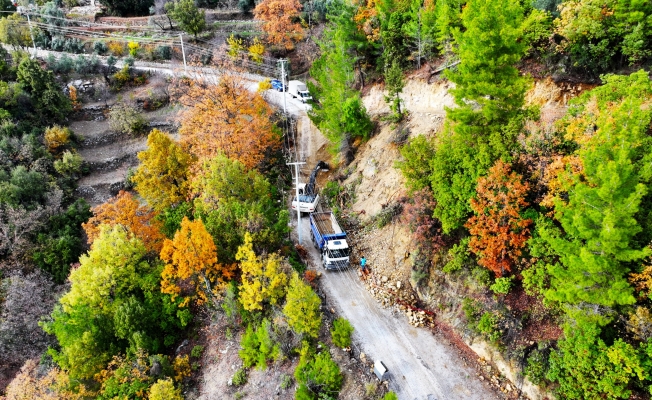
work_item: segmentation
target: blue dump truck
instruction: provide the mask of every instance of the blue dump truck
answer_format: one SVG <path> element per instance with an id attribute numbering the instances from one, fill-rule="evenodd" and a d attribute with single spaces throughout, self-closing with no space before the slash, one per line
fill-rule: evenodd
<path id="1" fill-rule="evenodd" d="M 349 264 L 350 249 L 346 240 L 346 232 L 340 226 L 333 213 L 329 212 L 314 212 L 310 214 L 311 237 L 314 245 L 320 250 L 323 265 L 326 270 L 339 269 L 347 268 Z"/>

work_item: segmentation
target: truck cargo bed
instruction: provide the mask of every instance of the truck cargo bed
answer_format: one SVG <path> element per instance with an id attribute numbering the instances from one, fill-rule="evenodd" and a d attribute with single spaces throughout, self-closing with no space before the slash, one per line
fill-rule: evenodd
<path id="1" fill-rule="evenodd" d="M 329 235 L 338 234 L 343 232 L 339 225 L 334 220 L 333 222 L 332 213 L 316 213 L 310 214 L 314 219 L 317 226 L 319 230 L 322 235 Z"/>

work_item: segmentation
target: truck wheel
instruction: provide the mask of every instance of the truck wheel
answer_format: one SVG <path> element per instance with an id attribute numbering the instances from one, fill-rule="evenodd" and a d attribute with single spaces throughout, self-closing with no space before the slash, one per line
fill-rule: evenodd
<path id="1" fill-rule="evenodd" d="M 315 233 L 311 231 L 311 239 L 313 244 L 315 248 L 318 248 L 316 240 L 314 234 Z"/>

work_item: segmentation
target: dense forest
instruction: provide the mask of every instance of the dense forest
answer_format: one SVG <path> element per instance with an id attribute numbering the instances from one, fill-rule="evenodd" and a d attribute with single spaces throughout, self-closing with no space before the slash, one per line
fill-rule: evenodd
<path id="1" fill-rule="evenodd" d="M 354 158 L 356 147 L 372 136 L 379 121 L 372 121 L 361 100 L 364 87 L 383 82 L 390 112 L 385 121 L 397 126 L 411 117 L 400 98 L 409 73 L 426 70 L 431 77 L 452 81 L 456 106 L 448 109 L 444 129 L 435 136 L 417 136 L 401 148 L 402 160 L 396 165 L 408 182 L 402 217 L 412 231 L 418 250 L 412 253 L 413 274 L 422 282 L 441 272 L 450 280 L 470 279 L 479 284 L 463 302 L 467 328 L 523 362 L 523 374 L 532 382 L 568 399 L 649 398 L 652 388 L 652 248 L 651 180 L 652 86 L 648 72 L 652 56 L 652 2 L 641 0 L 401 0 L 336 1 L 241 0 L 238 5 L 262 22 L 262 35 L 255 39 L 232 37 L 227 42 L 234 55 L 245 49 L 258 58 L 266 51 L 288 56 L 300 51 L 313 24 L 324 26 L 308 84 L 316 100 L 309 116 L 328 139 L 333 157 L 344 166 Z M 116 129 L 131 135 L 147 133 L 147 149 L 137 154 L 141 164 L 129 177 L 130 189 L 93 208 L 74 194 L 77 179 L 87 172 L 76 147 L 82 139 L 64 125 L 78 104 L 74 93 L 55 78 L 53 60 L 43 64 L 20 51 L 0 55 L 0 333 L 1 373 L 17 375 L 5 392 L 7 399 L 109 399 L 118 398 L 181 399 L 190 375 L 199 368 L 202 345 L 179 353 L 179 344 L 215 313 L 225 315 L 233 329 L 243 331 L 239 354 L 243 364 L 230 379 L 235 387 L 246 382 L 249 368 L 265 369 L 271 362 L 296 357 L 296 399 L 336 399 L 344 378 L 323 341 L 343 349 L 351 345 L 352 326 L 342 318 L 325 325 L 312 271 L 307 271 L 289 237 L 289 215 L 282 195 L 288 186 L 281 152 L 284 121 L 259 93 L 250 93 L 240 75 L 224 74 L 215 86 L 182 78 L 170 81 L 172 103 L 181 107 L 179 140 L 159 129 L 148 130 L 129 107 L 118 104 L 111 110 Z M 591 84 L 553 124 L 542 120 L 540 110 L 524 100 L 534 80 L 543 78 Z M 204 17 L 196 6 L 220 7 L 219 1 L 135 2 L 106 1 L 109 12 L 120 16 L 162 9 L 195 38 L 202 34 Z M 514 326 L 536 322 L 558 327 L 558 337 L 517 347 Z M 0 42 L 26 48 L 32 40 L 19 15 L 0 18 Z M 35 28 L 39 47 L 78 52 L 84 43 Z M 113 71 L 114 60 L 108 65 L 115 92 L 147 79 L 129 67 Z M 514 292 L 525 292 L 530 306 L 517 322 L 504 300 Z M 55 21 L 65 16 L 56 3 L 46 3 L 43 11 Z M 110 51 L 106 45 L 95 45 L 98 55 Z"/>

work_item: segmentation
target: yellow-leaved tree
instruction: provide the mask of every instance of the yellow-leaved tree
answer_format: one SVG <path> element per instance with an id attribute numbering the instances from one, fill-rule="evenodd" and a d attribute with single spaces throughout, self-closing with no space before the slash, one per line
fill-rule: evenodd
<path id="1" fill-rule="evenodd" d="M 105 224 L 111 226 L 120 225 L 126 228 L 136 237 L 141 240 L 148 251 L 159 253 L 163 242 L 164 236 L 161 231 L 161 223 L 154 219 L 155 213 L 147 207 L 140 204 L 136 198 L 128 192 L 121 191 L 118 195 L 107 202 L 94 208 L 93 211 L 94 216 L 82 225 L 87 235 L 89 245 L 100 235 L 100 225 Z"/>
<path id="2" fill-rule="evenodd" d="M 312 288 L 301 279 L 297 273 L 293 273 L 287 293 L 286 302 L 283 311 L 286 317 L 288 324 L 294 332 L 316 338 L 318 337 L 321 324 L 321 313 L 319 312 L 321 301 L 318 295 L 314 292 Z"/>
<path id="3" fill-rule="evenodd" d="M 149 391 L 149 400 L 183 400 L 183 397 L 179 388 L 175 388 L 174 384 L 170 378 L 165 379 L 160 379 L 155 383 L 151 387 Z"/>
<path id="4" fill-rule="evenodd" d="M 287 275 L 282 271 L 280 255 L 272 254 L 264 258 L 256 255 L 253 248 L 252 238 L 250 234 L 246 232 L 244 244 L 239 247 L 235 258 L 240 262 L 240 266 L 242 273 L 242 283 L 240 287 L 240 300 L 244 308 L 249 311 L 262 310 L 265 304 L 277 305 L 284 295 L 287 282 Z"/>
<path id="5" fill-rule="evenodd" d="M 148 136 L 147 145 L 148 149 L 137 154 L 141 164 L 132 179 L 138 192 L 154 210 L 160 212 L 185 200 L 188 194 L 189 187 L 187 177 L 189 168 L 194 161 L 192 156 L 184 151 L 180 145 L 170 138 L 166 132 L 154 128 Z"/>
<path id="6" fill-rule="evenodd" d="M 53 125 L 55 126 L 49 127 L 45 130 L 44 137 L 45 144 L 49 152 L 54 154 L 58 153 L 61 149 L 66 147 L 69 143 L 72 135 L 72 133 L 68 127 L 62 127 L 58 125 Z"/>
<path id="7" fill-rule="evenodd" d="M 222 265 L 218 263 L 216 246 L 201 220 L 190 221 L 184 216 L 181 226 L 172 240 L 166 239 L 163 245 L 160 256 L 166 264 L 162 273 L 161 292 L 173 295 L 171 296 L 184 296 L 183 306 L 193 299 L 200 304 L 207 301 L 210 296 L 216 295 L 219 291 L 233 276 L 234 266 L 228 265 Z"/>

